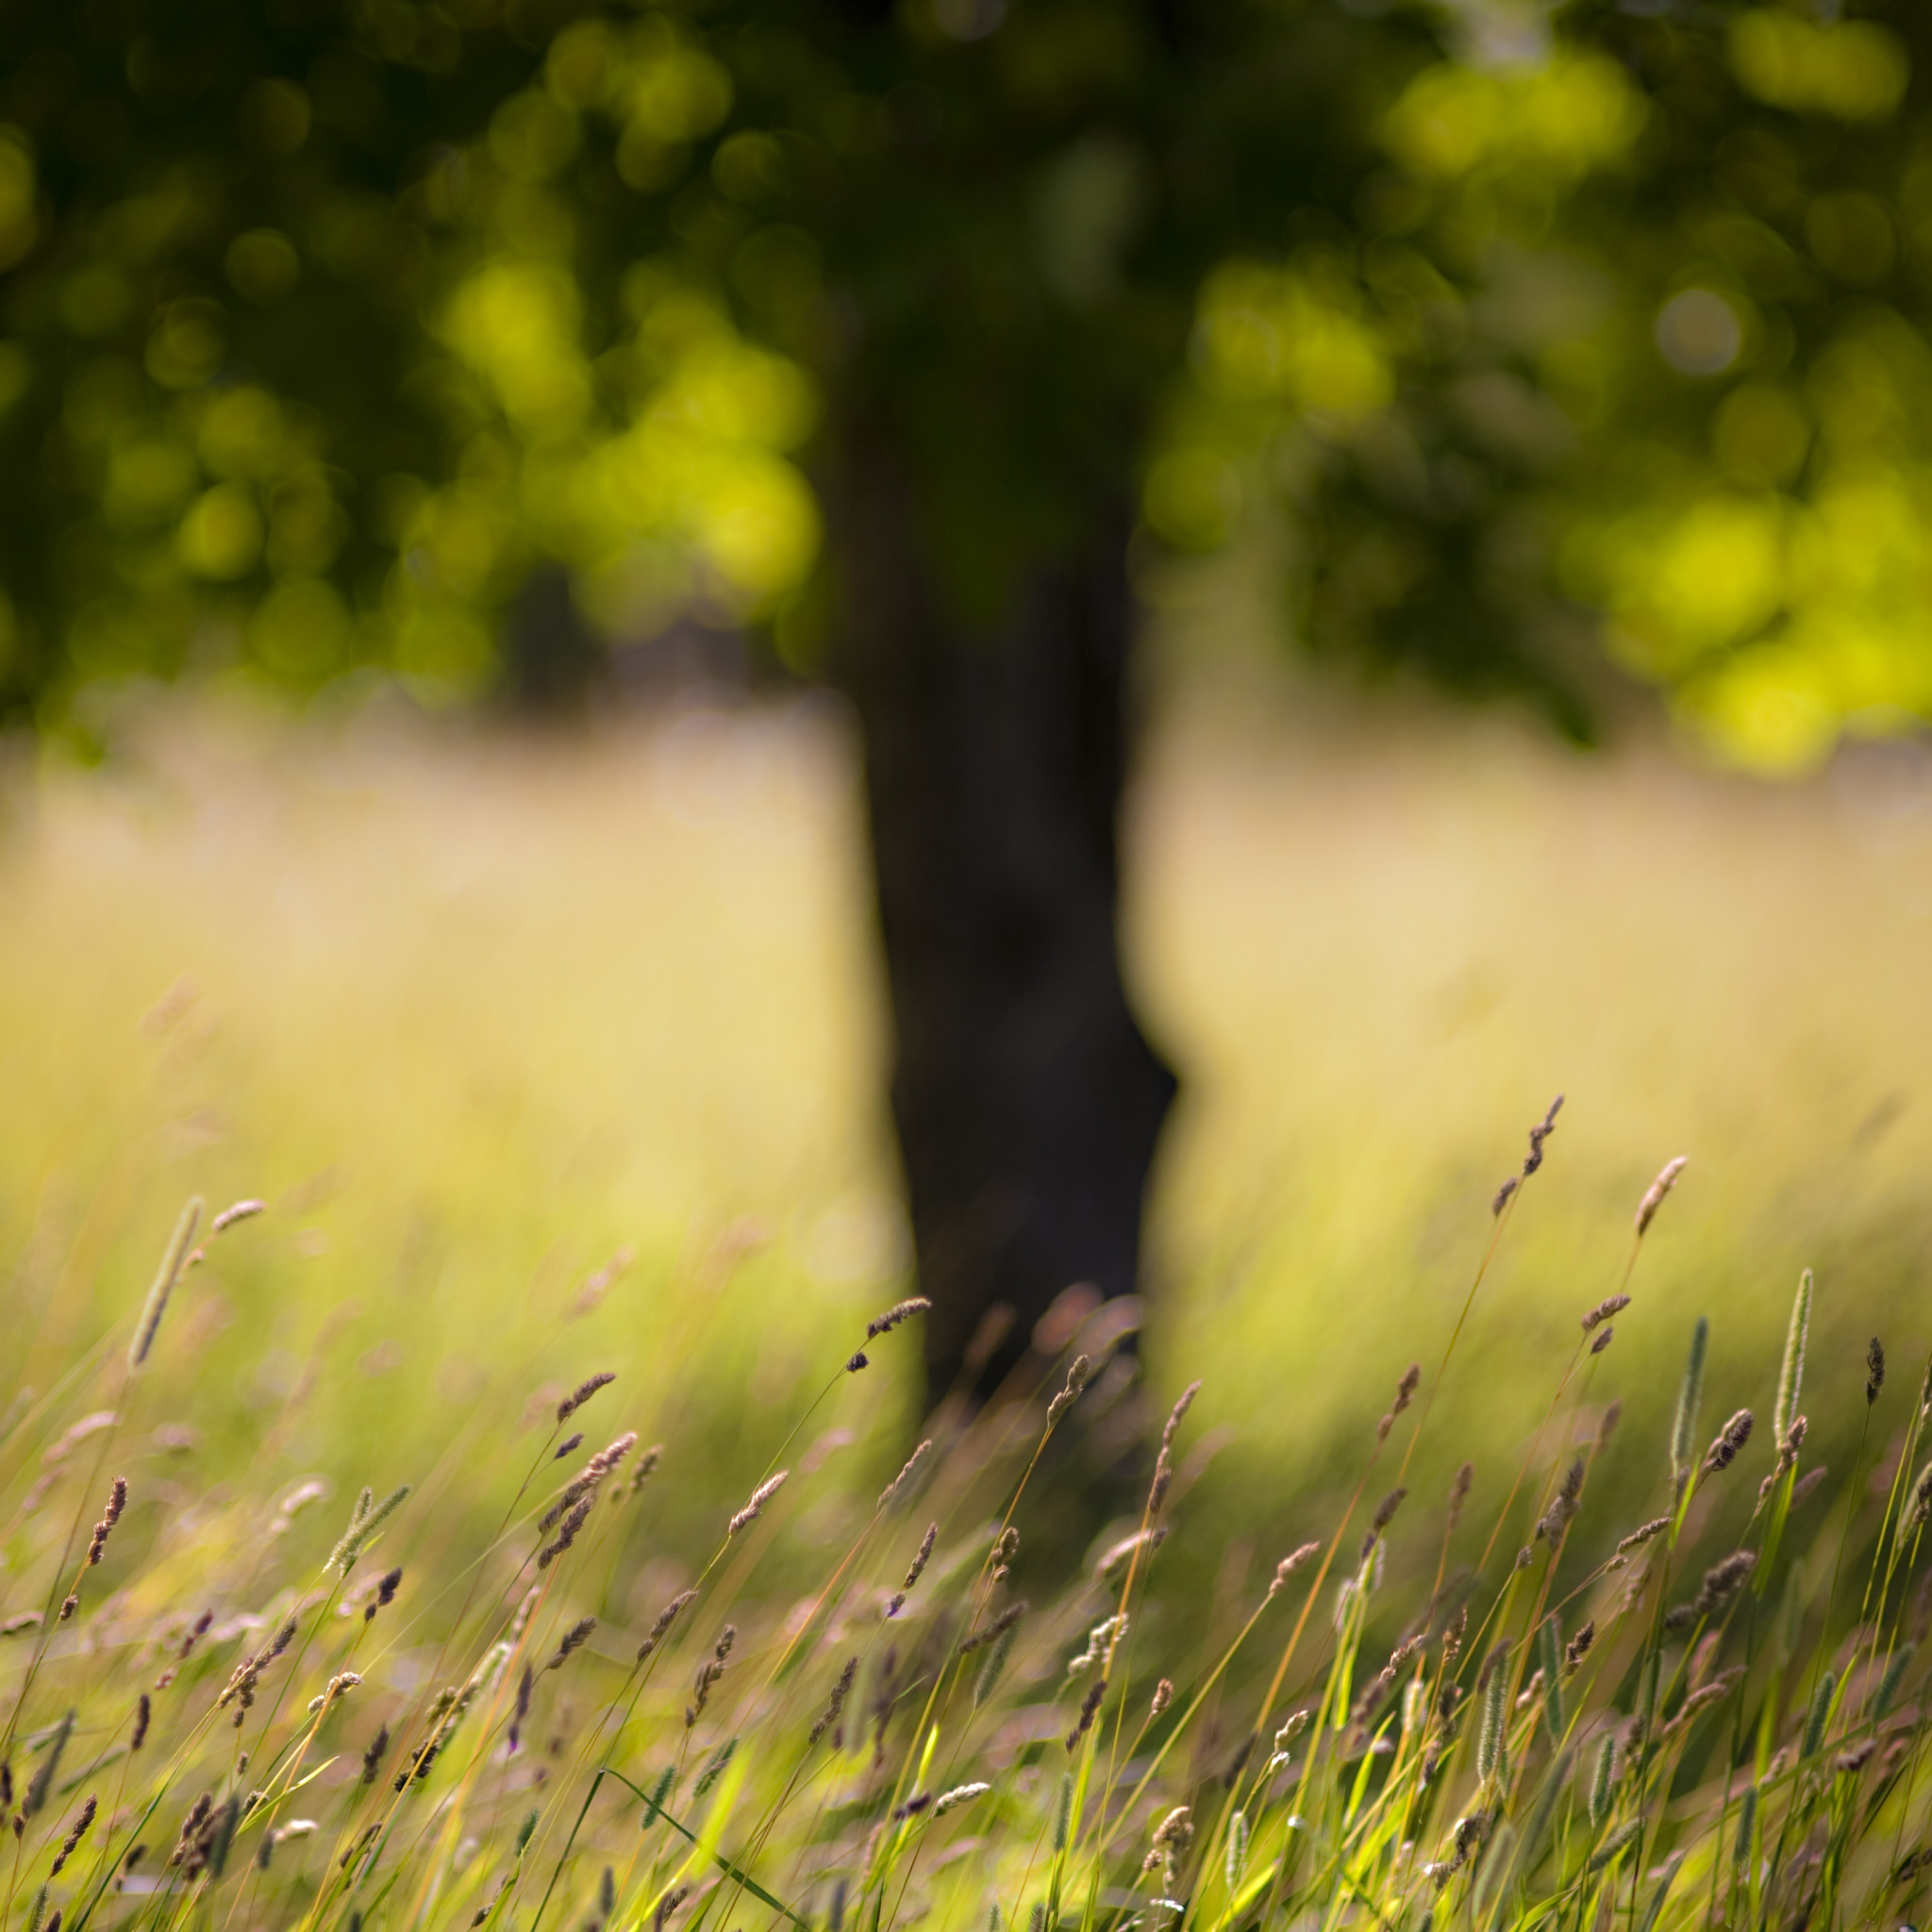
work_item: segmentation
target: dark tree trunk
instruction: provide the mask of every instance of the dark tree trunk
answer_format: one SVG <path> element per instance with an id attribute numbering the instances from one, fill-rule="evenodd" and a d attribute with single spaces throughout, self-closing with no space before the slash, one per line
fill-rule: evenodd
<path id="1" fill-rule="evenodd" d="M 1123 683 L 1135 613 L 1126 575 L 1124 518 L 1112 517 L 1086 553 L 1042 560 L 1023 578 L 999 621 L 977 628 L 958 618 L 931 564 L 905 475 L 887 448 L 852 444 L 831 495 L 832 543 L 842 596 L 833 677 L 856 707 L 861 730 L 880 922 L 896 1044 L 891 1100 L 906 1174 L 922 1291 L 935 1302 L 926 1328 L 929 1401 L 958 1386 L 981 1322 L 1003 1304 L 1016 1319 L 973 1377 L 973 1393 L 990 1393 L 1024 1357 L 1034 1324 L 1062 1289 L 1086 1281 L 1111 1296 L 1136 1287 L 1146 1176 L 1176 1081 L 1142 1036 L 1125 999 L 1119 967 L 1117 822 L 1127 752 Z"/>
<path id="2" fill-rule="evenodd" d="M 589 715 L 593 695 L 608 675 L 606 652 L 576 605 L 569 574 L 559 563 L 537 565 L 509 608 L 502 639 L 503 664 L 500 700 L 511 719 L 541 726 L 581 724 Z"/>

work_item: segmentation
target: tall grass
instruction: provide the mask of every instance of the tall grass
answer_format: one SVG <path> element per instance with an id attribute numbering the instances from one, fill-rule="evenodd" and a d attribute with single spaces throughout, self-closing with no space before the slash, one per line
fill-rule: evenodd
<path id="1" fill-rule="evenodd" d="M 841 1414 L 916 1341 L 917 1303 L 816 1341 L 815 1394 L 792 1413 L 757 1412 L 762 1467 L 727 1494 L 715 1469 L 592 1362 L 524 1429 L 521 1400 L 492 1399 L 433 1468 L 398 1471 L 375 1430 L 358 1496 L 236 1483 L 199 1492 L 168 1473 L 155 1369 L 190 1340 L 169 1304 L 212 1247 L 258 1238 L 251 1218 L 183 1213 L 144 1307 L 6 1421 L 0 1461 L 6 1561 L 0 1790 L 11 1828 L 4 1924 L 46 1932 L 500 1926 L 561 1932 L 741 1926 L 1267 1927 L 1655 1932 L 1693 1925 L 1825 1927 L 1909 1922 L 1932 1865 L 1921 1704 L 1932 1464 L 1920 1474 L 1928 1389 L 1888 1380 L 1882 1347 L 1842 1363 L 1820 1355 L 1806 1277 L 1782 1362 L 1760 1365 L 1776 1425 L 1706 1413 L 1705 1384 L 1724 1348 L 1723 1310 L 1674 1309 L 1686 1362 L 1668 1434 L 1620 1426 L 1615 1331 L 1644 1300 L 1641 1259 L 1659 1204 L 1644 1197 L 1614 1295 L 1578 1310 L 1575 1345 L 1541 1390 L 1492 1386 L 1524 1444 L 1514 1468 L 1458 1474 L 1443 1494 L 1408 1492 L 1441 1388 L 1492 1377 L 1465 1323 L 1541 1168 L 1554 1108 L 1486 1230 L 1466 1298 L 1388 1373 L 1389 1407 L 1359 1445 L 1350 1492 L 1251 1586 L 1236 1580 L 1206 1613 L 1168 1534 L 1213 1485 L 1178 1480 L 1214 1393 L 1191 1386 L 1131 1469 L 1133 1508 L 1090 1556 L 1071 1533 L 1070 1442 L 1100 1434 L 1127 1380 L 1106 1372 L 1131 1327 L 1119 1309 L 1069 1301 L 1039 1338 L 1053 1373 L 976 1414 L 947 1409 L 878 1499 L 846 1522 L 813 1509 Z M 1859 1455 L 1837 1479 L 1807 1462 L 1807 1407 L 1862 1408 Z M 459 1530 L 458 1493 L 493 1491 L 506 1465 L 514 1500 L 480 1545 Z"/>

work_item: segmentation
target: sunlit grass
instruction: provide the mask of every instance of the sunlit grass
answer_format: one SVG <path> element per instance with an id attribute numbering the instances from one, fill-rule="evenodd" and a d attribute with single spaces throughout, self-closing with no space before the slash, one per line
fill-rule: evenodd
<path id="1" fill-rule="evenodd" d="M 289 1431 L 289 1468 L 329 1467 L 377 1420 L 403 1441 L 438 1441 L 512 1359 L 529 1376 L 576 1372 L 540 1350 L 532 1309 L 628 1249 L 633 1263 L 572 1346 L 667 1380 L 666 1404 L 692 1403 L 672 1334 L 703 1328 L 705 1372 L 744 1391 L 743 1409 L 694 1403 L 727 1443 L 752 1409 L 794 1392 L 800 1340 L 904 1287 L 907 1252 L 881 1101 L 883 1061 L 852 766 L 837 716 L 810 707 L 686 715 L 563 751 L 363 728 L 308 739 L 233 720 L 153 735 L 120 771 L 25 787 L 0 858 L 8 941 L 0 958 L 0 1229 L 31 1383 L 119 1310 L 181 1191 L 266 1196 L 276 1212 L 193 1296 L 203 1430 L 242 1442 L 311 1374 L 327 1391 Z M 1250 704 L 1184 708 L 1156 741 L 1133 822 L 1128 939 L 1142 1009 L 1186 1080 L 1156 1208 L 1152 1366 L 1158 1383 L 1204 1373 L 1237 1475 L 1312 1470 L 1378 1407 L 1391 1336 L 1435 1347 L 1473 1261 L 1488 1200 L 1553 1091 L 1570 1095 L 1546 1174 L 1471 1322 L 1470 1343 L 1499 1378 L 1542 1374 L 1621 1265 L 1632 1204 L 1665 1157 L 1691 1157 L 1668 1239 L 1646 1262 L 1619 1355 L 1663 1373 L 1696 1311 L 1713 1316 L 1740 1387 L 1778 1346 L 1781 1306 L 1801 1265 L 1819 1269 L 1821 1346 L 1862 1348 L 1851 1291 L 1907 1321 L 1932 1235 L 1917 1177 L 1932 1150 L 1921 981 L 1932 918 L 1932 823 L 1919 777 L 1776 791 L 1701 778 L 1651 755 L 1575 762 L 1491 724 L 1361 728 L 1314 698 L 1310 719 Z M 1443 1391 L 1446 1435 L 1472 1453 L 1508 1453 L 1521 1424 L 1474 1383 Z M 868 1481 L 907 1421 L 881 1415 Z M 697 1324 L 689 1298 L 697 1282 L 727 1319 Z"/>
<path id="2" fill-rule="evenodd" d="M 471 1925 L 833 1923 L 1150 1924 L 1529 1924 L 1829 1923 L 1911 1908 L 1894 1871 L 1924 1828 L 1915 1680 L 1887 1674 L 1916 1631 L 1916 1383 L 1925 1349 L 1922 976 L 1932 824 L 1914 766 L 1777 794 L 1706 780 L 1642 755 L 1575 764 L 1498 728 L 1273 717 L 1249 703 L 1173 713 L 1135 806 L 1129 956 L 1148 1022 L 1186 1076 L 1156 1217 L 1147 1373 L 1104 1359 L 1037 1463 L 1043 1408 L 1002 1410 L 877 1500 L 908 1448 L 917 1325 L 882 1339 L 860 1376 L 840 1364 L 909 1278 L 888 1146 L 853 774 L 837 716 L 812 708 L 688 712 L 563 751 L 379 726 L 297 735 L 232 717 L 174 722 L 106 774 L 22 781 L 0 864 L 0 1238 L 12 1326 L 0 1438 L 6 1773 L 22 1820 L 8 1918 L 104 1927 Z M 187 1193 L 265 1201 L 180 1278 L 140 1373 L 125 1366 L 158 1256 Z M 1792 1285 L 1815 1267 L 1803 1454 L 1756 1509 Z M 1712 1335 L 1686 1468 L 1734 1408 L 1757 1409 L 1753 1440 L 1672 1510 L 1672 1413 L 1695 1316 Z M 363 1489 L 410 1491 L 346 1577 L 328 1564 Z M 1733 1548 L 1758 1553 L 1751 1581 L 1680 1626 L 1663 1615 Z M 1490 1203 L 1559 1087 L 1546 1160 L 1499 1222 Z M 623 1449 L 566 1550 L 558 1491 L 609 1444 Z M 996 1682 L 958 1643 L 1032 1596 Z M 1171 1468 L 1125 1454 L 1197 1375 Z M 1631 1215 L 1666 1156 L 1691 1161 L 1640 1249 Z M 1547 1611 L 1597 1644 L 1549 1696 Z M 1657 1567 L 1602 1569 L 1617 1538 L 1662 1511 Z M 236 1731 L 222 1690 L 290 1625 Z M 1579 1456 L 1586 1486 L 1574 1525 L 1535 1536 Z M 1627 1290 L 1607 1352 L 1587 1354 L 1584 1311 Z M 89 1568 L 89 1530 L 125 1472 L 130 1502 Z M 1874 1328 L 1894 1366 L 1878 1406 L 1859 1399 Z M 842 1719 L 810 1740 L 847 1656 L 859 1658 Z M 1174 1533 L 1094 1574 L 1106 1548 L 1156 1523 Z M 1359 1700 L 1385 1656 L 1425 1630 L 1372 1708 Z M 90 1795 L 100 1814 L 58 1877 L 52 1859 Z M 1365 1555 L 1364 1523 L 1396 1486 L 1412 1492 Z M 668 1604 L 700 1592 L 647 1659 L 635 1653 Z M 1465 1457 L 1475 1487 L 1453 1535 L 1442 1505 Z M 1733 1855 L 1744 1790 L 1757 1790 L 1756 1857 Z M 727 1522 L 779 1468 L 790 1477 L 735 1536 Z M 1626 1739 L 1658 1659 L 1651 1747 Z M 696 1721 L 696 1672 L 738 1626 Z M 576 1417 L 557 1407 L 585 1376 L 611 1373 Z M 1317 1551 L 1272 1595 L 1274 1562 L 1307 1541 Z M 361 1617 L 391 1564 L 396 1601 Z"/>

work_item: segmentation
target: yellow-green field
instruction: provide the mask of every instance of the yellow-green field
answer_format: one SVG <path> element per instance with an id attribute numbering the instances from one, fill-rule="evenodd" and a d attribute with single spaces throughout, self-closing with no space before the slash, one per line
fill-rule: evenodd
<path id="1" fill-rule="evenodd" d="M 1025 1627 L 1008 1685 L 976 1697 L 945 1646 L 1005 1600 L 988 1555 L 1041 1413 L 943 1448 L 893 1507 L 874 1500 L 912 1442 L 917 1324 L 882 1339 L 863 1377 L 839 1374 L 870 1317 L 911 1286 L 880 1100 L 883 1059 L 850 744 L 824 705 L 685 710 L 564 747 L 365 719 L 300 732 L 240 715 L 175 714 L 101 774 L 15 769 L 0 860 L 0 1258 L 7 1270 L 0 1794 L 58 1765 L 24 1813 L 5 1912 L 88 1925 L 537 1926 L 553 1886 L 561 1928 L 664 1926 L 679 1883 L 730 1932 L 753 1877 L 832 1924 L 848 1883 L 868 1924 L 1014 1922 L 1091 1868 L 1085 1926 L 1156 1904 L 1120 1887 L 1166 1807 L 1193 1803 L 1202 1842 L 1144 1869 L 1231 1932 L 1271 1887 L 1259 1912 L 1356 1897 L 1296 1844 L 1351 1841 L 1398 1919 L 1465 1868 L 1424 1878 L 1405 1821 L 1443 1803 L 1427 1753 L 1452 1752 L 1457 1803 L 1509 1806 L 1530 1872 L 1552 1816 L 1578 1911 L 1613 1908 L 1624 1871 L 1596 1849 L 1671 1790 L 1700 1886 L 1735 1804 L 1730 1757 L 1683 1714 L 1715 1652 L 1667 1642 L 1662 1606 L 1741 1539 L 1773 1567 L 1778 1533 L 1750 1507 L 1773 1464 L 1772 1392 L 1799 1269 L 1816 1268 L 1803 1467 L 1838 1462 L 1836 1486 L 1791 1522 L 1777 1641 L 1743 1638 L 1762 1720 L 1754 1774 L 1793 1845 L 1826 1814 L 1815 1749 L 1885 1742 L 1894 1634 L 1799 1676 L 1802 1632 L 1845 1624 L 1833 1550 L 1851 1496 L 1861 1563 L 1910 1432 L 1928 1337 L 1924 974 L 1932 897 L 1932 786 L 1907 753 L 1867 754 L 1807 791 L 1769 791 L 1694 773 L 1650 749 L 1576 761 L 1495 720 L 1356 716 L 1334 697 L 1234 688 L 1178 703 L 1152 741 L 1132 811 L 1128 948 L 1141 1009 L 1185 1077 L 1154 1214 L 1144 1407 L 1117 1366 L 1073 1412 L 1024 1507 L 1019 1587 L 1060 1591 Z M 1396 1462 L 1416 1495 L 1389 1544 L 1389 1580 L 1437 1636 L 1473 1569 L 1514 1650 L 1459 1748 L 1447 1702 L 1456 1658 L 1415 1677 L 1379 1788 L 1350 1692 L 1407 1626 L 1365 1607 L 1384 1559 L 1353 1545 Z M 1735 1476 L 1710 1473 L 1628 1592 L 1614 1574 L 1507 1566 L 1614 1397 L 1622 1430 L 1590 1450 L 1587 1559 L 1669 1501 L 1670 1413 L 1697 1315 L 1711 1319 L 1710 1366 L 1692 1451 L 1740 1404 L 1760 1421 Z M 1130 1532 L 1139 1505 L 1089 1478 L 1194 1376 L 1153 1598 L 1141 1570 L 1074 1583 L 1081 1541 Z M 155 1262 L 189 1194 L 266 1202 L 181 1278 L 141 1373 L 122 1367 Z M 644 1491 L 607 1482 L 580 1550 L 538 1567 L 544 1507 L 580 1459 L 621 1429 L 665 1455 Z M 364 1635 L 325 1560 L 359 1489 L 412 1486 L 352 1587 L 400 1562 L 403 1594 Z M 1673 1723 L 1612 1796 L 1536 1808 L 1628 1713 L 1655 1659 Z M 1918 1805 L 1891 1739 L 1879 1797 L 1827 1872 L 1877 1896 Z M 1643 1244 L 1612 1348 L 1566 1385 L 1583 1310 L 1624 1282 L 1638 1197 L 1674 1154 L 1691 1162 Z M 1557 1090 L 1567 1094 L 1544 1168 L 1521 1193 L 1437 1395 L 1438 1370 L 1493 1228 L 1490 1200 Z M 1240 1768 L 1241 1726 L 1276 1724 L 1333 1656 L 1333 1733 Z M 1606 1635 L 1571 1704 L 1538 1704 L 1531 1646 L 1576 1634 L 1588 1605 Z M 881 1742 L 801 1743 L 850 1646 Z M 1141 1635 L 1096 1638 L 1101 1723 L 1086 1733 L 1072 1657 L 1113 1588 Z M 284 1624 L 294 1633 L 237 1731 L 215 1694 Z M 1277 1609 L 1265 1588 L 1276 1557 L 1312 1537 L 1339 1565 Z M 940 1551 L 903 1627 L 880 1617 L 930 1507 Z M 746 1633 L 717 1712 L 685 1704 L 726 1617 Z M 659 1681 L 631 1657 L 663 1605 L 702 1589 Z M 674 1767 L 686 1841 L 609 1793 Z M 77 1879 L 50 1864 L 83 1787 L 106 1815 Z M 448 1763 L 358 1779 L 379 1721 L 403 1753 L 444 1738 Z M 983 1775 L 992 1794 L 957 1824 L 891 1807 Z M 116 1472 L 132 1486 L 104 1569 L 75 1568 Z M 1412 1358 L 1424 1381 L 1373 1482 L 1374 1424 Z M 723 1522 L 780 1462 L 793 1474 L 768 1520 L 721 1541 Z M 121 1863 L 144 1832 L 170 1842 L 187 1817 L 186 1863 L 151 1881 Z M 1214 1662 L 1252 1616 L 1277 1618 L 1224 1680 L 1259 1705 L 1224 1707 Z M 556 1403 L 598 1372 L 618 1377 L 561 1452 Z M 1864 1346 L 1879 1330 L 1893 1380 L 1862 1444 Z M 1442 1540 L 1442 1495 L 1465 1455 L 1477 1465 L 1462 1541 Z M 1181 1685 L 1174 1733 L 1133 1717 L 1164 1670 Z M 506 1741 L 525 1663 L 539 1674 L 524 1753 Z M 1314 1619 L 1299 1661 L 1261 1686 L 1292 1615 Z M 157 1702 L 152 1764 L 126 1750 L 142 1687 Z M 275 1865 L 224 1881 L 225 1830 Z M 1108 1526 L 1067 1502 L 1082 1486 L 1129 1511 Z M 1815 1867 L 1771 1858 L 1766 1886 L 1816 1887 Z M 204 1607 L 215 1622 L 192 1661 L 171 1663 Z"/>
<path id="2" fill-rule="evenodd" d="M 371 727 L 308 738 L 208 718 L 155 737 L 119 771 L 19 784 L 0 861 L 0 1242 L 30 1383 L 72 1342 L 125 1315 L 182 1195 L 263 1196 L 273 1208 L 190 1297 L 200 1427 L 246 1442 L 313 1376 L 288 1467 L 341 1470 L 345 1445 L 380 1417 L 391 1444 L 435 1442 L 513 1362 L 525 1384 L 607 1362 L 647 1385 L 703 1293 L 702 1397 L 679 1388 L 748 1468 L 763 1463 L 765 1416 L 867 1308 L 906 1283 L 906 1244 L 880 1099 L 882 1051 L 850 751 L 835 713 L 810 706 L 685 715 L 564 749 Z M 1490 721 L 1362 727 L 1326 701 L 1257 710 L 1196 704 L 1155 739 L 1133 816 L 1129 945 L 1142 1010 L 1185 1077 L 1157 1208 L 1150 1372 L 1159 1389 L 1203 1374 L 1211 1420 L 1270 1492 L 1375 1412 L 1406 1359 L 1438 1355 L 1488 1229 L 1488 1201 L 1553 1092 L 1569 1096 L 1548 1165 L 1515 1219 L 1469 1336 L 1487 1374 L 1446 1389 L 1444 1417 L 1493 1450 L 1531 1424 L 1493 1398 L 1519 1373 L 1538 1377 L 1624 1262 L 1632 1206 L 1666 1156 L 1692 1161 L 1647 1254 L 1606 1376 L 1653 1407 L 1639 1363 L 1675 1363 L 1692 1312 L 1714 1316 L 1718 1393 L 1761 1377 L 1800 1266 L 1820 1270 L 1820 1339 L 1853 1366 L 1874 1322 L 1893 1329 L 1901 1359 L 1932 1340 L 1915 1291 L 1932 1250 L 1924 966 L 1932 954 L 1932 791 L 1907 768 L 1789 791 L 1699 776 L 1651 752 L 1578 761 Z M 545 1326 L 579 1281 L 622 1248 L 636 1259 L 597 1315 L 559 1338 Z M 878 1417 L 882 1462 L 911 1416 Z"/>

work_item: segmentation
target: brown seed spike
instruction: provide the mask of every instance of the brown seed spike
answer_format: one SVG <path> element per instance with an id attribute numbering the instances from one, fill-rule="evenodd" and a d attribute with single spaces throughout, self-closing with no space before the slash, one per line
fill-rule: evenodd
<path id="1" fill-rule="evenodd" d="M 897 1615 L 928 1562 L 936 1542 L 939 1526 L 936 1521 L 928 1526 L 919 1550 L 912 1560 L 900 1590 L 891 1600 L 886 1614 L 889 1619 Z"/>
<path id="2" fill-rule="evenodd" d="M 1068 1751 L 1074 1750 L 1090 1730 L 1108 1689 L 1107 1680 L 1102 1676 L 1093 1683 L 1083 1701 L 1077 1724 L 1065 1741 Z"/>
<path id="3" fill-rule="evenodd" d="M 1727 1468 L 1746 1443 L 1753 1430 L 1755 1419 L 1748 1407 L 1734 1413 L 1708 1449 L 1704 1466 L 1706 1474 L 1714 1473 Z"/>
<path id="4" fill-rule="evenodd" d="M 1666 1163 L 1641 1199 L 1635 1217 L 1636 1235 L 1641 1240 L 1647 1231 L 1664 1199 L 1672 1190 L 1687 1164 L 1687 1157 L 1679 1156 L 1673 1158 Z"/>
<path id="5" fill-rule="evenodd" d="M 617 1379 L 613 1372 L 600 1372 L 584 1380 L 571 1394 L 558 1404 L 556 1419 L 559 1424 L 567 1420 L 600 1390 Z"/>
<path id="6" fill-rule="evenodd" d="M 1319 1552 L 1319 1542 L 1309 1541 L 1302 1544 L 1278 1563 L 1267 1593 L 1271 1600 L 1283 1589 L 1293 1574 Z"/>
<path id="7" fill-rule="evenodd" d="M 759 1486 L 741 1508 L 731 1517 L 726 1527 L 726 1540 L 734 1538 L 761 1515 L 767 1504 L 788 1478 L 789 1471 L 781 1470 Z"/>
<path id="8" fill-rule="evenodd" d="M 1056 1425 L 1060 1417 L 1084 1390 L 1091 1371 L 1091 1361 L 1087 1356 L 1081 1355 L 1070 1365 L 1066 1384 L 1049 1404 L 1045 1425 L 1050 1429 Z"/>
<path id="9" fill-rule="evenodd" d="M 1520 1186 L 1520 1176 L 1511 1174 L 1500 1186 L 1491 1203 L 1492 1218 L 1500 1218 Z"/>
<path id="10" fill-rule="evenodd" d="M 856 1655 L 847 1659 L 834 1687 L 824 1711 L 812 1726 L 808 1739 L 808 1746 L 815 1746 L 826 1731 L 838 1723 L 854 1682 L 859 1660 Z"/>
<path id="11" fill-rule="evenodd" d="M 928 1310 L 932 1305 L 929 1299 L 924 1297 L 911 1297 L 895 1304 L 869 1324 L 865 1339 L 868 1342 L 892 1330 L 913 1315 Z"/>
<path id="12" fill-rule="evenodd" d="M 1868 1407 L 1875 1402 L 1884 1383 L 1886 1372 L 1886 1357 L 1882 1341 L 1874 1336 L 1870 1341 L 1867 1356 L 1868 1376 L 1865 1392 Z"/>
<path id="13" fill-rule="evenodd" d="M 582 1646 L 597 1627 L 597 1618 L 586 1617 L 577 1622 L 560 1640 L 558 1650 L 545 1668 L 552 1671 L 560 1668 L 574 1651 Z"/>
<path id="14" fill-rule="evenodd" d="M 543 1569 L 571 1547 L 589 1517 L 595 1500 L 594 1492 L 577 1504 L 561 1522 L 557 1538 L 541 1551 L 538 1559 L 538 1568 Z"/>
<path id="15" fill-rule="evenodd" d="M 399 1565 L 386 1573 L 379 1580 L 376 1595 L 364 1608 L 364 1623 L 372 1622 L 379 1609 L 392 1603 L 404 1573 Z"/>
<path id="16" fill-rule="evenodd" d="M 882 1509 L 893 1501 L 916 1472 L 925 1456 L 931 1451 L 933 1444 L 929 1438 L 921 1441 L 896 1476 L 879 1495 L 877 1507 Z"/>
<path id="17" fill-rule="evenodd" d="M 1552 1102 L 1541 1124 L 1532 1127 L 1529 1133 L 1529 1148 L 1522 1169 L 1522 1177 L 1525 1180 L 1538 1172 L 1544 1158 L 1543 1146 L 1553 1131 L 1557 1117 L 1563 1104 L 1564 1096 L 1559 1092 Z"/>
<path id="18" fill-rule="evenodd" d="M 1197 1378 L 1185 1389 L 1174 1406 L 1163 1430 L 1162 1444 L 1163 1448 L 1171 1448 L 1180 1424 L 1189 1411 L 1202 1386 L 1201 1380 Z"/>
<path id="19" fill-rule="evenodd" d="M 637 1653 L 637 1661 L 643 1662 L 659 1644 L 679 1615 L 697 1597 L 698 1591 L 694 1588 L 686 1591 L 669 1601 L 660 1611 L 650 1631 Z"/>

